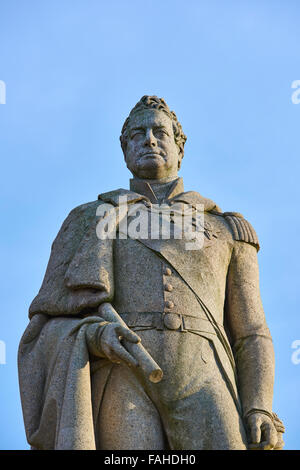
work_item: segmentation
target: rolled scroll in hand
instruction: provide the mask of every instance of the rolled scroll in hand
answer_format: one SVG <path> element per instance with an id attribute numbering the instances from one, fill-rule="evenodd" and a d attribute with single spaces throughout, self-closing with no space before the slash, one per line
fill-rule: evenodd
<path id="1" fill-rule="evenodd" d="M 139 365 L 147 377 L 151 382 L 156 383 L 160 382 L 163 376 L 163 372 L 161 369 L 144 347 L 141 343 L 133 343 L 127 340 L 123 339 L 122 343 L 126 349 L 137 361 Z M 126 324 L 110 303 L 104 303 L 99 306 L 98 312 L 100 316 L 106 321 L 111 322 L 117 322 L 123 326 L 127 328 L 129 327 Z"/>

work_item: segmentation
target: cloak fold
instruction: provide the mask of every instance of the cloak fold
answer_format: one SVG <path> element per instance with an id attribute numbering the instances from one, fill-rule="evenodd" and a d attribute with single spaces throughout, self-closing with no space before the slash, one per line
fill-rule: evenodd
<path id="1" fill-rule="evenodd" d="M 99 317 L 89 317 L 82 320 L 74 318 L 50 318 L 43 314 L 37 314 L 30 322 L 21 340 L 18 356 L 19 366 L 19 377 L 22 405 L 27 439 L 32 448 L 43 450 L 48 449 L 96 450 L 92 401 L 90 357 L 85 338 L 85 332 L 88 325 L 93 322 L 99 322 Z M 97 395 L 101 398 L 101 390 L 97 390 Z"/>

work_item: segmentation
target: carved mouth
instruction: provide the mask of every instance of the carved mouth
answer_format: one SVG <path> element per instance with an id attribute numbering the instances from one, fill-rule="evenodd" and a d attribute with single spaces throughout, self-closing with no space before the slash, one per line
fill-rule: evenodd
<path id="1" fill-rule="evenodd" d="M 141 155 L 141 157 L 161 157 L 163 156 L 159 153 L 155 152 L 148 152 L 146 153 Z"/>

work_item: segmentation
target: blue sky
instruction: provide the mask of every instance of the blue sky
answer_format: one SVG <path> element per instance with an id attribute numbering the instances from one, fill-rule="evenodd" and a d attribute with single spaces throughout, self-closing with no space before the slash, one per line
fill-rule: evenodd
<path id="1" fill-rule="evenodd" d="M 17 379 L 16 357 L 19 340 L 27 324 L 28 306 L 40 287 L 48 259 L 51 244 L 63 220 L 73 207 L 96 198 L 98 193 L 121 187 L 128 187 L 129 173 L 124 164 L 119 139 L 121 127 L 131 108 L 145 94 L 155 94 L 164 98 L 177 115 L 188 137 L 181 173 L 187 190 L 196 190 L 215 201 L 225 211 L 239 211 L 254 225 L 261 243 L 259 255 L 262 300 L 275 345 L 276 373 L 274 409 L 284 421 L 287 429 L 285 437 L 286 449 L 300 449 L 299 408 L 300 366 L 292 363 L 292 342 L 300 338 L 299 299 L 299 142 L 300 105 L 292 104 L 292 81 L 299 79 L 300 5 L 298 1 L 179 0 L 86 0 L 19 1 L 11 0 L 0 3 L 0 79 L 6 83 L 6 105 L 0 104 L 1 208 L 1 262 L 0 267 L 1 303 L 0 340 L 6 342 L 6 364 L 0 366 L 0 449 L 28 449 L 24 432 Z"/>

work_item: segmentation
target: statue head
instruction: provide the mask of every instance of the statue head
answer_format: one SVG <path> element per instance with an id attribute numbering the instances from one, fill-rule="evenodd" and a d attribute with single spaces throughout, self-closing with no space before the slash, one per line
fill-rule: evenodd
<path id="1" fill-rule="evenodd" d="M 153 96 L 144 95 L 131 111 L 123 126 L 120 138 L 122 148 L 127 166 L 134 176 L 145 179 L 158 179 L 171 176 L 176 176 L 184 154 L 184 144 L 187 139 L 177 118 L 175 113 L 169 109 L 164 99 Z"/>

